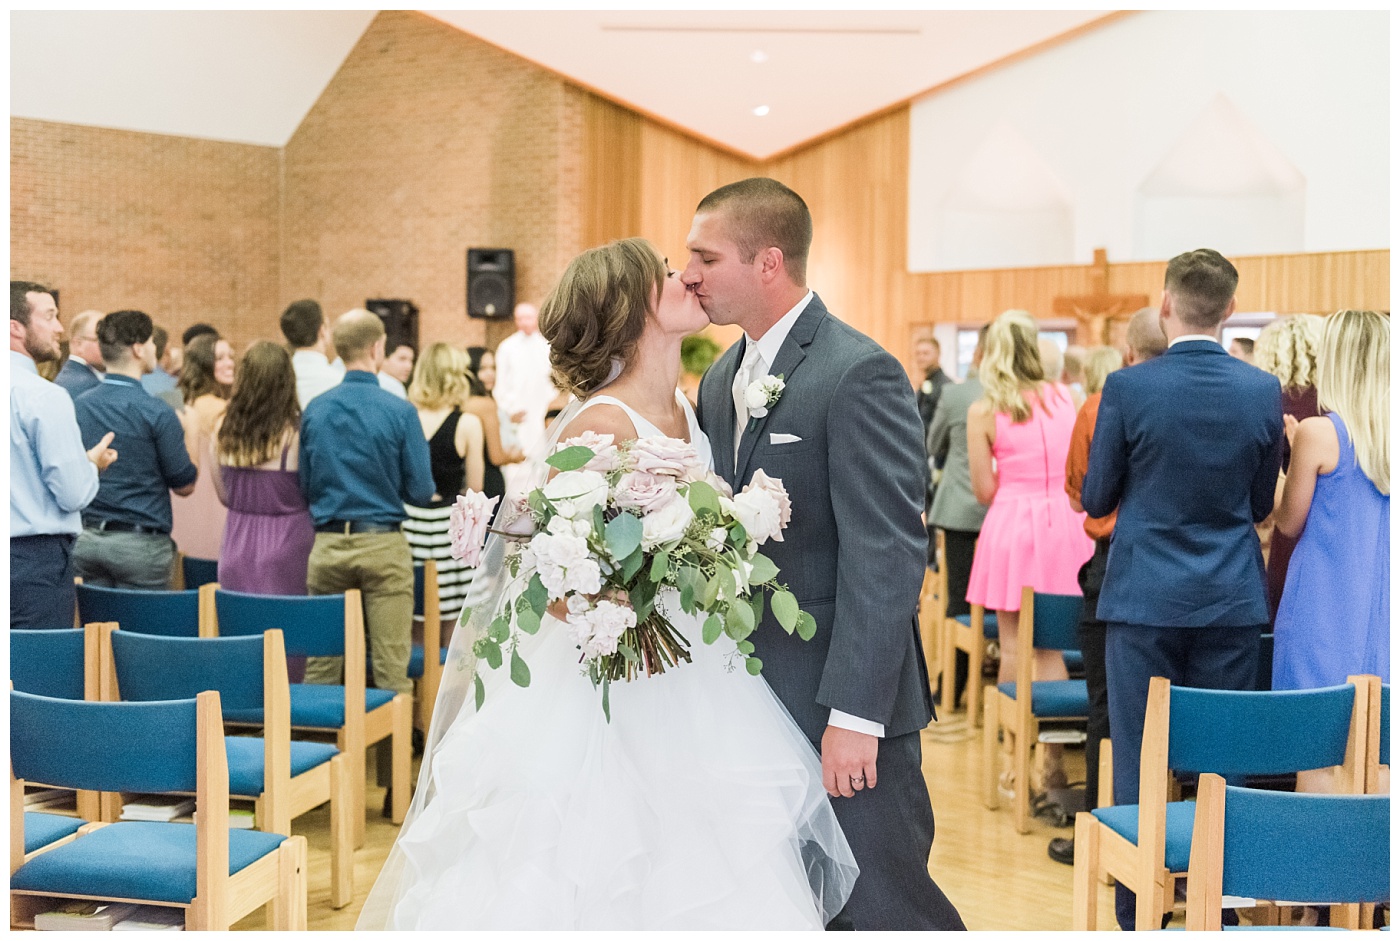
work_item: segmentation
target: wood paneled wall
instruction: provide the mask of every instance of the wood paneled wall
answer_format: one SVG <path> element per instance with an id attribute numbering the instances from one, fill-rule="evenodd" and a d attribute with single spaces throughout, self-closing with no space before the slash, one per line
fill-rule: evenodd
<path id="1" fill-rule="evenodd" d="M 908 154 L 909 108 L 884 113 L 771 162 L 747 161 L 590 95 L 585 112 L 589 160 L 607 161 L 584 175 L 595 192 L 585 195 L 586 246 L 633 233 L 650 238 L 675 265 L 685 258 L 684 244 L 696 203 L 713 188 L 748 176 L 769 175 L 799 191 L 813 212 L 815 233 L 807 280 L 836 315 L 876 339 L 901 359 L 910 359 L 909 339 L 918 325 L 942 322 L 981 323 L 1014 306 L 1049 318 L 1055 297 L 1089 293 L 1091 271 L 1087 265 L 927 273 L 907 272 Z M 1238 305 L 1242 311 L 1330 312 L 1344 306 L 1389 309 L 1389 250 L 1236 257 L 1241 276 Z M 1109 290 L 1159 297 L 1166 261 L 1115 263 L 1110 259 Z M 716 337 L 724 343 L 738 334 L 725 330 Z"/>

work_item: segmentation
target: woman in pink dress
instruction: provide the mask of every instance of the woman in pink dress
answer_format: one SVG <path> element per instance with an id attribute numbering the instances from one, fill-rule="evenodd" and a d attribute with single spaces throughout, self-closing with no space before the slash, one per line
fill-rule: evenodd
<path id="1" fill-rule="evenodd" d="M 1024 311 L 1008 310 L 990 326 L 979 376 L 985 396 L 969 408 L 967 429 L 972 487 L 977 500 L 989 507 L 976 547 L 966 600 L 997 613 L 1000 653 L 999 683 L 1015 681 L 1022 588 L 1028 585 L 1040 593 L 1079 595 L 1078 572 L 1095 548 L 1083 528 L 1085 515 L 1072 509 L 1065 491 L 1065 467 L 1077 411 L 1068 390 L 1061 384 L 1045 381 L 1034 320 Z M 1041 681 L 1068 678 L 1060 651 L 1037 650 L 1034 676 Z M 1046 749 L 1045 786 L 1060 782 L 1059 747 Z"/>

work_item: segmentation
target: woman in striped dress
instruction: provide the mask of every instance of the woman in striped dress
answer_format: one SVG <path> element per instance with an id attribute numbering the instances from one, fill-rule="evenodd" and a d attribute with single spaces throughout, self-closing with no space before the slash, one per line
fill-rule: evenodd
<path id="1" fill-rule="evenodd" d="M 437 562 L 442 617 L 445 627 L 455 622 L 475 574 L 452 557 L 448 530 L 452 504 L 464 489 L 482 490 L 484 472 L 484 434 L 481 420 L 463 408 L 470 395 L 468 372 L 469 362 L 465 353 L 445 342 L 431 343 L 416 365 L 408 391 L 409 401 L 415 406 L 428 444 L 436 494 L 427 506 L 405 506 L 408 516 L 403 528 L 415 561 L 433 559 Z"/>

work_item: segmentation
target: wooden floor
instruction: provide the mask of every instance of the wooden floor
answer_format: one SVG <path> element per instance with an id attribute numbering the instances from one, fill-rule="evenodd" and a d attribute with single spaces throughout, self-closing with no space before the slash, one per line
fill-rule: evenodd
<path id="1" fill-rule="evenodd" d="M 968 927 L 975 930 L 1069 930 L 1071 923 L 1072 868 L 1050 860 L 1045 851 L 1050 837 L 1071 835 L 1071 828 L 1058 829 L 1036 820 L 1029 835 L 1016 834 L 1008 810 L 986 811 L 978 797 L 983 771 L 981 728 L 970 735 L 964 715 L 960 712 L 923 732 L 924 769 L 935 812 L 936 836 L 929 871 L 961 913 Z M 324 807 L 294 821 L 294 832 L 306 835 L 309 843 L 309 889 L 308 922 L 312 930 L 350 930 L 399 829 L 378 815 L 384 791 L 373 786 L 374 761 L 370 759 L 367 800 L 373 810 L 368 819 L 366 846 L 356 853 L 354 902 L 338 912 L 329 905 L 329 817 Z M 1069 748 L 1064 763 L 1071 781 L 1083 780 L 1083 751 Z M 1112 889 L 1100 887 L 1100 914 L 1108 923 L 1112 917 Z M 236 929 L 255 930 L 265 927 L 261 909 L 237 924 Z"/>

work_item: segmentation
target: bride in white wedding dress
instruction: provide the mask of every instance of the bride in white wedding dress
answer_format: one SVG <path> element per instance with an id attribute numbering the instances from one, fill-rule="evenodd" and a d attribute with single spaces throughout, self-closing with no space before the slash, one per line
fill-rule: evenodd
<path id="1" fill-rule="evenodd" d="M 734 642 L 722 634 L 713 646 L 700 642 L 700 623 L 663 594 L 658 604 L 689 642 L 692 659 L 659 675 L 611 685 L 609 722 L 564 625 L 548 615 L 537 635 L 523 635 L 520 652 L 533 674 L 528 688 L 516 687 L 505 670 L 478 669 L 470 648 L 502 597 L 503 540 L 492 536 L 477 577 L 495 576 L 499 589 L 454 634 L 412 808 L 359 919 L 361 929 L 820 929 L 844 906 L 858 871 L 823 788 L 819 756 L 763 680 L 738 667 Z M 575 258 L 541 311 L 540 330 L 550 342 L 557 378 L 584 400 L 567 409 L 554 428 L 551 443 L 590 430 L 622 440 L 659 434 L 690 441 L 707 461 L 711 451 L 689 405 L 676 390 L 681 339 L 709 324 L 698 303 L 647 242 L 628 238 Z M 471 688 L 479 671 L 486 695 L 479 712 Z"/>

